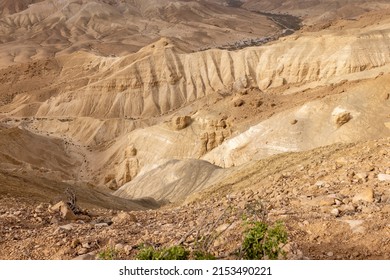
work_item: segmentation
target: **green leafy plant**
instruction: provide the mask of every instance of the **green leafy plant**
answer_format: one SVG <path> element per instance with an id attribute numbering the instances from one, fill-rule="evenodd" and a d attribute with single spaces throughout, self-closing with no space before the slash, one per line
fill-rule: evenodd
<path id="1" fill-rule="evenodd" d="M 179 246 L 174 246 L 162 250 L 160 254 L 158 259 L 161 260 L 187 260 L 189 256 L 189 251 L 184 248 L 185 247 Z"/>
<path id="2" fill-rule="evenodd" d="M 282 248 L 283 245 L 287 243 L 288 236 L 286 231 L 282 223 L 278 222 L 271 226 L 264 222 L 252 222 L 250 227 L 245 231 L 244 239 L 242 245 L 242 250 L 243 258 L 248 260 L 261 259 L 265 259 L 265 258 L 273 260 L 278 259 L 280 256 L 285 254 Z"/>
<path id="3" fill-rule="evenodd" d="M 212 254 L 208 252 L 204 251 L 194 251 L 192 254 L 194 259 L 197 260 L 216 260 L 216 257 Z"/>
<path id="4" fill-rule="evenodd" d="M 159 249 L 155 249 L 155 248 L 151 246 L 147 246 L 142 248 L 141 248 L 136 257 L 139 260 L 187 260 L 190 254 L 190 252 L 183 247 L 181 246 L 174 246 L 166 248 Z"/>
<path id="5" fill-rule="evenodd" d="M 101 260 L 114 260 L 118 258 L 118 251 L 111 247 L 106 247 L 98 253 L 98 259 Z"/>
<path id="6" fill-rule="evenodd" d="M 158 254 L 157 253 L 156 249 L 151 246 L 145 246 L 147 247 L 142 246 L 141 247 L 137 255 L 136 254 L 136 259 L 141 260 L 152 260 L 157 259 L 154 257 Z"/>

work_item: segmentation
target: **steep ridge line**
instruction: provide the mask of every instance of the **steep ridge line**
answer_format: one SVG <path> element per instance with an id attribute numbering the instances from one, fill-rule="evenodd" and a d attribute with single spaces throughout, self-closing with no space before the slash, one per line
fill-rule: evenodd
<path id="1" fill-rule="evenodd" d="M 178 51 L 171 42 L 165 39 L 144 49 L 138 53 L 121 58 L 110 59 L 95 57 L 93 71 L 85 70 L 87 58 L 80 60 L 84 55 L 80 53 L 60 58 L 63 62 L 61 78 L 58 83 L 73 80 L 65 89 L 60 89 L 60 93 L 43 102 L 36 104 L 35 109 L 26 113 L 24 109 L 29 103 L 24 101 L 20 102 L 18 107 L 5 108 L 14 116 L 66 116 L 73 117 L 86 116 L 110 118 L 127 117 L 137 118 L 157 116 L 178 108 L 197 99 L 216 91 L 230 89 L 237 80 L 241 80 L 247 88 L 254 87 L 264 90 L 277 87 L 311 82 L 324 83 L 335 76 L 340 77 L 384 66 L 390 62 L 389 54 L 390 24 L 388 22 L 378 27 L 342 31 L 334 35 L 327 32 L 312 33 L 296 36 L 291 36 L 270 45 L 233 52 L 214 50 L 188 54 Z M 28 94 L 21 94 L 20 100 L 29 100 Z"/>

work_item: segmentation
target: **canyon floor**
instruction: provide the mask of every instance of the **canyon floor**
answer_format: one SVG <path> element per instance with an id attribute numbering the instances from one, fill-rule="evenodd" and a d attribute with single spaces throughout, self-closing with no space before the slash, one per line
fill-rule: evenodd
<path id="1" fill-rule="evenodd" d="M 144 243 L 159 248 L 177 245 L 196 250 L 201 236 L 209 238 L 207 250 L 219 259 L 241 259 L 241 246 L 246 226 L 243 217 L 273 223 L 283 221 L 289 240 L 283 247 L 286 259 L 390 259 L 390 5 L 384 1 L 357 1 L 353 6 L 346 1 L 221 1 L 118 1 L 114 0 L 18 1 L 1 0 L 0 25 L 0 259 L 100 259 L 104 251 L 111 250 L 117 259 L 134 259 Z"/>

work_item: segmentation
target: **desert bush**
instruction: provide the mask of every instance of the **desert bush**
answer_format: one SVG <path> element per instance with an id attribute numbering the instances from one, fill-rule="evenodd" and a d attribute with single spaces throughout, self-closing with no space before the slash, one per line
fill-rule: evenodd
<path id="1" fill-rule="evenodd" d="M 194 260 L 216 260 L 216 258 L 212 253 L 204 251 L 194 251 L 192 254 Z"/>
<path id="2" fill-rule="evenodd" d="M 136 257 L 139 260 L 187 260 L 190 254 L 188 250 L 181 246 L 174 246 L 166 248 L 159 249 L 155 249 L 155 248 L 151 246 L 147 246 L 141 248 Z"/>
<path id="3" fill-rule="evenodd" d="M 107 247 L 103 249 L 97 254 L 98 259 L 101 260 L 114 260 L 118 258 L 118 251 L 111 247 Z"/>
<path id="4" fill-rule="evenodd" d="M 284 226 L 280 221 L 271 226 L 264 222 L 257 221 L 255 222 L 249 222 L 250 227 L 244 232 L 244 237 L 241 249 L 243 258 L 248 260 L 263 259 L 269 259 L 274 260 L 286 254 L 285 253 L 282 248 L 283 245 L 287 243 L 287 233 Z"/>

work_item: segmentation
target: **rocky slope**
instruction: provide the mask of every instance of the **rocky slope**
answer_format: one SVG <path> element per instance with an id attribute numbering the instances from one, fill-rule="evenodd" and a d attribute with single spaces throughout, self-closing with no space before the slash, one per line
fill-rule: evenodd
<path id="1" fill-rule="evenodd" d="M 254 161 L 236 169 L 206 192 L 200 192 L 187 200 L 186 204 L 179 206 L 171 206 L 154 211 L 123 212 L 92 209 L 72 220 L 62 218 L 58 213 L 48 210 L 51 206 L 47 203 L 34 203 L 30 200 L 11 196 L 2 196 L 0 202 L 0 259 L 93 259 L 105 256 L 103 252 L 109 250 L 115 258 L 123 259 L 134 258 L 142 244 L 149 244 L 157 248 L 179 244 L 196 249 L 197 236 L 221 233 L 208 248 L 220 259 L 238 259 L 245 226 L 242 221 L 242 215 L 264 215 L 269 223 L 279 220 L 284 222 L 288 230 L 289 242 L 284 248 L 289 259 L 386 259 L 390 257 L 389 238 L 390 192 L 390 171 L 389 167 L 390 153 L 389 138 L 381 140 L 345 145 L 339 144 L 306 152 L 285 154 L 259 161 Z"/>

